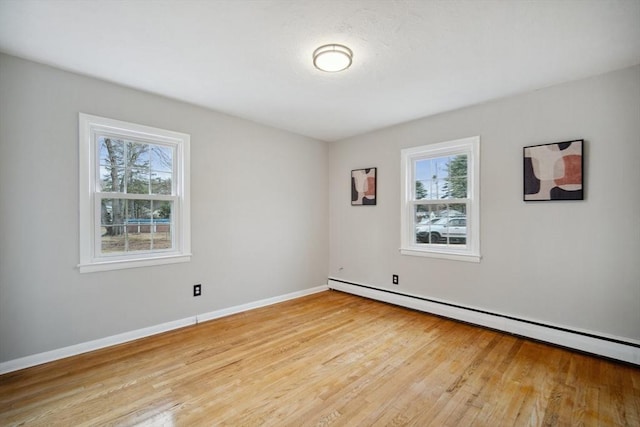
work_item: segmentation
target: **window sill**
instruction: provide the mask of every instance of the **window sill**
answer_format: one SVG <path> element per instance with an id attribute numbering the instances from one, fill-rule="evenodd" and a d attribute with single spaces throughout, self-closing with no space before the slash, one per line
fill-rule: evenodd
<path id="1" fill-rule="evenodd" d="M 478 254 L 463 253 L 450 251 L 445 251 L 441 250 L 437 251 L 433 250 L 413 248 L 401 248 L 399 252 L 403 255 L 427 257 L 460 261 L 469 262 L 479 263 L 482 257 Z"/>
<path id="2" fill-rule="evenodd" d="M 174 255 L 158 257 L 121 260 L 102 261 L 83 264 L 79 264 L 78 267 L 80 273 L 86 273 L 134 268 L 188 262 L 191 260 L 191 254 L 182 254 L 178 255 Z"/>

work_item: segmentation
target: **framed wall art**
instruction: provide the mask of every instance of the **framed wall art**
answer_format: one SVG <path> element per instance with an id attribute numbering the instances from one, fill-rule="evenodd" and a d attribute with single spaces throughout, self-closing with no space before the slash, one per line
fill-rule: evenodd
<path id="1" fill-rule="evenodd" d="M 524 201 L 576 200 L 583 200 L 583 167 L 584 161 L 583 150 L 584 140 L 573 140 L 569 141 L 524 147 L 523 151 L 524 167 Z"/>
<path id="2" fill-rule="evenodd" d="M 376 205 L 376 182 L 377 168 L 368 168 L 364 169 L 351 170 L 351 206 Z"/>

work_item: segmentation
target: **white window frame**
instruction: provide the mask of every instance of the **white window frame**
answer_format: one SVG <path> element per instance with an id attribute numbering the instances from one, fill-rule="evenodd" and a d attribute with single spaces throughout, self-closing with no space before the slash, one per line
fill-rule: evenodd
<path id="1" fill-rule="evenodd" d="M 113 270 L 185 262 L 190 261 L 191 255 L 190 222 L 190 135 L 182 133 L 81 113 L 79 113 L 79 176 L 80 180 L 79 191 L 80 261 L 78 268 L 81 273 Z M 174 155 L 172 177 L 174 187 L 171 196 L 153 195 L 154 199 L 169 200 L 173 202 L 172 213 L 172 249 L 139 253 L 133 252 L 106 256 L 100 253 L 100 228 L 101 223 L 100 200 L 108 194 L 115 198 L 138 198 L 133 195 L 118 193 L 103 193 L 96 195 L 100 191 L 99 162 L 96 140 L 97 136 L 106 134 L 119 138 L 172 147 Z"/>
<path id="2" fill-rule="evenodd" d="M 480 163 L 480 136 L 475 136 L 461 139 L 409 148 L 401 150 L 401 244 L 400 253 L 405 255 L 431 257 L 472 262 L 480 262 Z M 467 240 L 465 245 L 418 244 L 415 240 L 416 221 L 415 216 L 415 206 L 422 203 L 414 198 L 415 192 L 415 166 L 417 161 L 432 158 L 452 156 L 466 153 L 468 159 L 467 166 L 468 184 L 467 189 L 468 195 L 466 199 L 449 199 L 443 200 L 450 204 L 461 203 L 467 204 Z"/>

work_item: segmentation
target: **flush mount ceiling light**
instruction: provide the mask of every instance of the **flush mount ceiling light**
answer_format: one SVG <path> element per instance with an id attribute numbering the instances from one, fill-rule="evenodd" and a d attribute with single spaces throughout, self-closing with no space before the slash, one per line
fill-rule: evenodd
<path id="1" fill-rule="evenodd" d="M 318 47 L 313 53 L 313 63 L 315 67 L 322 71 L 329 72 L 337 72 L 345 70 L 351 66 L 353 57 L 353 52 L 348 47 L 337 44 L 328 44 Z"/>

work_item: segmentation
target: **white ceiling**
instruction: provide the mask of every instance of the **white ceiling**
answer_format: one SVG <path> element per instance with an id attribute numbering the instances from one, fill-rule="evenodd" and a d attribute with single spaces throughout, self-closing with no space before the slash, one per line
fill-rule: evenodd
<path id="1" fill-rule="evenodd" d="M 640 63 L 640 0 L 521 1 L 289 0 L 147 0 L 36 0 L 0 0 L 0 51 L 184 101 L 323 140 L 332 141 L 433 114 L 600 73 Z M 354 51 L 354 64 L 349 70 L 332 75 L 315 70 L 310 56 L 316 47 L 328 43 L 344 43 Z"/>

